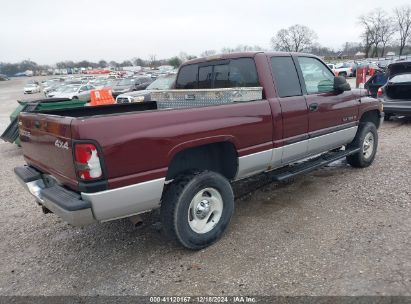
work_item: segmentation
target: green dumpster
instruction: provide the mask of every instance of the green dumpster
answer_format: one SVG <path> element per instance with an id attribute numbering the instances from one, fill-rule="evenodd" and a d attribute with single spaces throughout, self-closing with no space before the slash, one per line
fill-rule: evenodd
<path id="1" fill-rule="evenodd" d="M 20 145 L 20 141 L 18 135 L 18 131 L 17 120 L 18 116 L 21 111 L 29 112 L 33 112 L 49 110 L 64 109 L 76 108 L 85 106 L 86 102 L 81 100 L 76 99 L 56 98 L 47 98 L 49 99 L 22 100 L 18 100 L 18 107 L 14 110 L 10 116 L 11 123 L 10 124 L 5 131 L 1 136 L 3 140 Z M 34 103 L 35 107 L 31 106 L 29 110 L 28 104 L 33 105 Z"/>

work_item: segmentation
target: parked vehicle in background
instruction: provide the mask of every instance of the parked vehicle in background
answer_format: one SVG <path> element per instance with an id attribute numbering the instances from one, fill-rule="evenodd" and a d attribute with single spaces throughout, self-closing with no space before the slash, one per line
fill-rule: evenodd
<path id="1" fill-rule="evenodd" d="M 105 89 L 112 90 L 112 89 L 119 81 L 120 80 L 106 79 L 101 79 L 92 83 L 93 87 L 95 87 L 95 89 Z"/>
<path id="2" fill-rule="evenodd" d="M 73 225 L 83 225 L 117 219 L 160 208 L 163 231 L 185 247 L 198 250 L 214 243 L 221 237 L 228 226 L 234 210 L 234 197 L 230 182 L 268 171 L 272 179 L 281 181 L 315 169 L 341 158 L 346 158 L 348 163 L 355 167 L 366 167 L 372 164 L 377 151 L 379 126 L 382 115 L 380 103 L 375 99 L 362 95 L 360 90 L 352 90 L 344 77 L 336 77 L 318 57 L 305 54 L 244 52 L 191 60 L 181 65 L 173 90 L 156 92 L 157 97 L 150 102 L 123 104 L 65 110 L 43 111 L 39 113 L 20 113 L 19 118 L 19 129 L 23 154 L 28 166 L 16 167 L 14 171 L 20 181 L 46 211 L 51 211 Z"/>
<path id="3" fill-rule="evenodd" d="M 62 85 L 62 82 L 59 80 L 48 80 L 42 84 L 43 88 L 43 92 L 47 97 L 47 94 L 57 87 Z"/>
<path id="4" fill-rule="evenodd" d="M 154 91 L 171 89 L 177 75 L 170 75 L 166 76 L 160 77 L 154 81 L 144 90 L 136 91 L 118 95 L 116 99 L 116 103 L 122 103 L 143 102 L 147 102 L 151 100 L 150 94 Z"/>
<path id="5" fill-rule="evenodd" d="M 6 81 L 10 79 L 5 75 L 1 74 L 0 74 L 0 81 Z"/>
<path id="6" fill-rule="evenodd" d="M 351 68 L 351 76 L 354 77 L 356 76 L 356 72 L 358 64 L 357 62 L 353 61 L 349 62 L 345 62 L 344 65 L 345 67 L 350 68 Z"/>
<path id="7" fill-rule="evenodd" d="M 41 92 L 41 89 L 39 85 L 35 83 L 29 83 L 25 85 L 23 89 L 24 94 L 28 94 L 37 93 Z"/>
<path id="8" fill-rule="evenodd" d="M 353 75 L 353 71 L 351 67 L 347 65 L 343 64 L 327 64 L 330 69 L 332 70 L 335 75 L 335 76 L 352 77 Z"/>
<path id="9" fill-rule="evenodd" d="M 53 95 L 54 98 L 59 98 L 76 99 L 84 101 L 90 101 L 90 96 L 91 90 L 92 90 L 96 89 L 92 86 L 90 85 L 74 85 L 72 84 L 64 86 L 62 90 Z"/>
<path id="10" fill-rule="evenodd" d="M 383 102 L 386 120 L 388 120 L 395 115 L 402 115 L 411 116 L 411 61 L 398 61 L 400 62 L 391 63 L 388 67 L 386 74 L 388 78 L 386 84 L 379 88 L 376 96 Z"/>
<path id="11" fill-rule="evenodd" d="M 143 90 L 144 90 L 157 78 L 154 78 L 146 76 L 138 76 L 133 78 L 135 78 L 135 81 L 136 91 Z"/>
<path id="12" fill-rule="evenodd" d="M 395 61 L 392 59 L 384 59 L 382 60 L 381 60 L 377 62 L 377 66 L 381 69 L 385 70 L 388 66 L 391 63 Z"/>
<path id="13" fill-rule="evenodd" d="M 149 77 L 138 77 L 134 78 L 125 78 L 117 82 L 117 83 L 112 89 L 112 93 L 113 97 L 115 97 L 121 94 L 134 91 L 141 90 L 145 89 L 153 80 Z"/>
<path id="14" fill-rule="evenodd" d="M 48 89 L 46 93 L 45 92 L 46 97 L 52 98 L 56 95 L 60 93 L 64 89 L 66 85 L 63 83 L 64 84 L 54 86 L 49 88 Z"/>

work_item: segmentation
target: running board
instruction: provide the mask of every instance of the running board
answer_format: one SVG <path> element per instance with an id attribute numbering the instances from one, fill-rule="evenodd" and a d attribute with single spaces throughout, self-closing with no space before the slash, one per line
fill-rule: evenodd
<path id="1" fill-rule="evenodd" d="M 294 177 L 300 174 L 307 173 L 322 167 L 342 158 L 356 153 L 360 151 L 360 148 L 354 148 L 356 149 L 343 150 L 335 152 L 329 152 L 312 159 L 299 163 L 275 170 L 269 173 L 271 177 L 274 181 L 283 181 Z"/>

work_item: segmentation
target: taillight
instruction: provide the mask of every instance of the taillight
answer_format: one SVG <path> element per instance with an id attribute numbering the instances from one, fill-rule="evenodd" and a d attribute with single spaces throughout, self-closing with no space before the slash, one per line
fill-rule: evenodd
<path id="1" fill-rule="evenodd" d="M 378 87 L 377 93 L 377 97 L 382 97 L 383 93 L 383 91 L 381 87 L 379 89 Z"/>
<path id="2" fill-rule="evenodd" d="M 100 178 L 102 176 L 102 172 L 98 150 L 94 144 L 86 143 L 75 144 L 75 165 L 78 177 L 83 180 L 91 180 Z"/>

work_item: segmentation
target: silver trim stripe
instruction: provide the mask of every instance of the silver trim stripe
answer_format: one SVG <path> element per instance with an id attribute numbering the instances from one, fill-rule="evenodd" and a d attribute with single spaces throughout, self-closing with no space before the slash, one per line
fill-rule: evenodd
<path id="1" fill-rule="evenodd" d="M 81 193 L 82 199 L 90 202 L 92 206 L 92 210 L 95 218 L 99 221 L 105 221 L 119 218 L 126 217 L 148 211 L 160 207 L 160 200 L 162 195 L 165 179 L 164 177 L 159 179 L 153 180 L 110 190 L 93 193 Z"/>
<path id="2" fill-rule="evenodd" d="M 314 155 L 319 154 L 344 145 L 351 142 L 354 138 L 358 128 L 359 127 L 355 126 L 353 127 L 312 138 L 278 148 L 271 149 L 248 155 L 239 158 L 239 166 L 237 174 L 235 178 L 237 180 L 248 177 L 255 174 L 279 168 L 287 165 L 295 161 L 301 160 Z"/>

